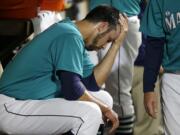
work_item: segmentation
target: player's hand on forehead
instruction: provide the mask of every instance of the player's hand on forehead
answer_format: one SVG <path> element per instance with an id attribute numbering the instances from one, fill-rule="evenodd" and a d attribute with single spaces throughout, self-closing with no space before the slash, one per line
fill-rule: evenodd
<path id="1" fill-rule="evenodd" d="M 128 20 L 126 15 L 121 13 L 119 15 L 119 24 L 120 28 L 118 29 L 120 29 L 119 36 L 115 39 L 117 40 L 114 40 L 113 44 L 116 45 L 120 46 L 121 45 L 123 44 L 120 44 L 124 39 L 126 36 L 128 29 Z"/>
<path id="2" fill-rule="evenodd" d="M 119 22 L 121 30 L 121 34 L 123 32 L 127 32 L 128 30 L 128 21 L 127 17 L 125 13 L 120 13 L 119 16 Z"/>

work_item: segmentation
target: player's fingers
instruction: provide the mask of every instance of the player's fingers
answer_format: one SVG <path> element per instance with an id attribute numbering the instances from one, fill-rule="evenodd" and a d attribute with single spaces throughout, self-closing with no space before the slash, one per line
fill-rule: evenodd
<path id="1" fill-rule="evenodd" d="M 112 125 L 112 127 L 109 132 L 110 133 L 114 132 L 119 126 L 119 122 L 118 115 L 114 115 L 116 116 L 111 119 Z"/>
<path id="2" fill-rule="evenodd" d="M 152 102 L 145 105 L 146 112 L 152 117 L 155 118 L 156 116 L 156 111 L 157 113 L 155 106 L 156 106 L 154 102 Z"/>

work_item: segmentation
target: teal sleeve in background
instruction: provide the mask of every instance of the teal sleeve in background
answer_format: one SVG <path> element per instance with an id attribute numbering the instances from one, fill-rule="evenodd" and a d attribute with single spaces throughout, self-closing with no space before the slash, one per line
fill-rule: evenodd
<path id="1" fill-rule="evenodd" d="M 99 5 L 104 4 L 111 5 L 111 0 L 89 0 L 89 9 L 91 10 Z"/>
<path id="2" fill-rule="evenodd" d="M 120 11 L 121 12 L 123 12 L 127 14 L 127 16 L 137 16 L 140 12 L 140 4 L 141 0 L 89 0 L 89 4 L 90 10 L 101 4 L 105 4 L 110 5 L 114 7 Z"/>
<path id="3" fill-rule="evenodd" d="M 142 19 L 140 27 L 140 31 L 142 31 L 144 33 L 149 36 L 156 37 L 162 37 L 166 36 L 164 35 L 163 22 L 163 18 L 162 14 L 163 14 L 161 11 L 161 7 L 159 3 L 160 2 L 162 1 L 160 0 L 161 1 L 157 0 L 150 0 L 147 6 L 143 16 Z"/>

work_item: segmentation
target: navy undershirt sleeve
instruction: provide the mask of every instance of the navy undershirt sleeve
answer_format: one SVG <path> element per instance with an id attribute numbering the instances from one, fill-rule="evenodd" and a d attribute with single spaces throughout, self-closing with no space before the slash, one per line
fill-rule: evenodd
<path id="1" fill-rule="evenodd" d="M 82 82 L 81 81 L 81 76 L 75 73 L 66 71 L 59 70 L 58 72 L 57 70 L 57 76 L 58 76 L 61 83 L 61 94 L 65 99 L 70 100 L 76 100 L 80 98 L 84 93 L 84 92 L 86 89 Z"/>
<path id="2" fill-rule="evenodd" d="M 144 92 L 149 92 L 154 90 L 155 85 L 161 64 L 162 63 L 163 51 L 165 40 L 164 38 L 159 38 L 147 36 L 146 41 L 147 44 L 145 48 L 145 56 L 144 69 L 143 86 Z"/>
<path id="3" fill-rule="evenodd" d="M 89 91 L 99 91 L 100 89 L 100 87 L 98 86 L 94 76 L 94 73 L 91 74 L 91 75 L 87 77 L 82 79 L 83 84 L 84 84 Z"/>
<path id="4" fill-rule="evenodd" d="M 56 72 L 58 73 L 57 74 L 61 83 L 61 94 L 65 99 L 70 100 L 76 100 L 81 97 L 86 89 L 90 91 L 98 91 L 100 89 L 97 84 L 93 73 L 89 76 L 85 78 L 83 78 L 78 74 L 72 72 L 60 70 Z"/>

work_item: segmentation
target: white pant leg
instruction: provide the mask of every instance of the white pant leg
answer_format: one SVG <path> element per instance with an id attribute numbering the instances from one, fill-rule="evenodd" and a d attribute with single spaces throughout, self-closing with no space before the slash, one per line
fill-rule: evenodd
<path id="1" fill-rule="evenodd" d="M 163 115 L 165 130 L 165 135 L 179 135 L 180 133 L 180 75 L 172 74 L 165 73 L 162 78 L 162 104 L 164 116 Z"/>
<path id="2" fill-rule="evenodd" d="M 38 12 L 38 16 L 32 19 L 34 30 L 34 36 L 35 36 L 42 32 L 55 23 L 60 22 L 58 21 L 62 20 L 62 18 L 59 12 L 44 10 Z"/>
<path id="3" fill-rule="evenodd" d="M 3 96 L 5 95 L 0 95 L 0 99 L 1 103 L 0 108 L 0 131 L 4 131 L 9 134 L 28 135 L 41 135 L 60 134 L 70 130 L 77 135 L 96 135 L 100 124 L 102 121 L 102 115 L 100 109 L 96 104 L 91 102 L 77 101 L 68 101 L 60 98 L 45 100 L 33 100 L 19 101 L 9 97 Z"/>
<path id="4" fill-rule="evenodd" d="M 129 28 L 126 39 L 125 40 L 121 49 L 120 50 L 120 59 L 119 78 L 120 84 L 119 82 L 120 88 L 120 101 L 121 107 L 123 108 L 123 112 L 124 116 L 126 116 L 134 114 L 132 99 L 130 91 L 131 91 L 132 87 L 133 74 L 134 62 L 138 54 L 138 50 L 141 43 L 141 34 L 139 31 L 139 19 L 135 17 L 136 18 L 129 18 Z"/>
<path id="5" fill-rule="evenodd" d="M 132 83 L 133 73 L 134 62 L 138 54 L 138 50 L 141 43 L 141 34 L 139 31 L 139 26 L 140 26 L 138 17 L 136 16 L 128 18 L 128 23 L 129 29 L 126 37 L 121 48 L 120 47 L 120 51 L 117 55 L 114 63 L 112 69 L 111 73 L 106 82 L 106 89 L 109 91 L 113 98 L 114 102 L 114 108 L 117 113 L 122 117 L 125 117 L 134 114 L 134 111 L 132 103 L 132 99 L 130 91 L 132 87 Z M 106 53 L 108 49 L 102 49 L 98 55 L 102 58 Z"/>

